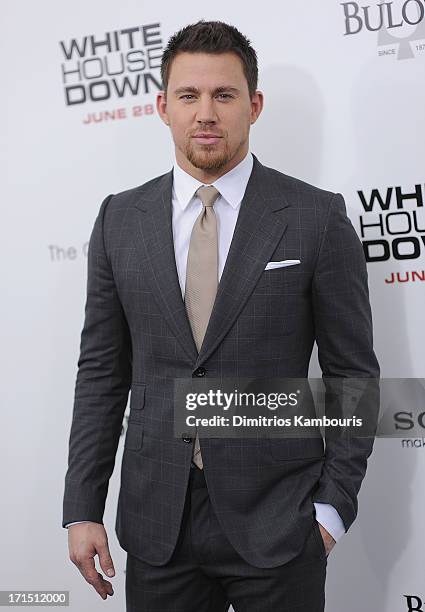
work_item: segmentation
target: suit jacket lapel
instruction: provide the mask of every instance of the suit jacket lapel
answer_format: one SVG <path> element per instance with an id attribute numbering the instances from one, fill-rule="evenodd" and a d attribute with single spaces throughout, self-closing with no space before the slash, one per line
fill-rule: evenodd
<path id="1" fill-rule="evenodd" d="M 142 262 L 148 262 L 144 268 L 161 312 L 195 368 L 208 358 L 217 347 L 231 327 L 248 299 L 278 243 L 287 228 L 286 209 L 290 206 L 282 193 L 273 190 L 267 170 L 254 155 L 254 164 L 241 205 L 231 244 L 219 285 L 216 298 L 202 346 L 198 355 L 181 292 L 176 265 L 172 229 L 172 170 L 161 177 L 152 188 L 134 204 L 141 213 L 138 222 L 136 245 Z"/>
<path id="2" fill-rule="evenodd" d="M 140 255 L 141 262 L 148 262 L 144 268 L 156 300 L 161 311 L 169 326 L 189 358 L 192 365 L 197 358 L 198 352 L 193 337 L 182 296 L 176 267 L 172 227 L 172 180 L 173 174 L 172 170 L 160 178 L 155 190 L 143 195 L 135 205 L 140 212 L 136 242 L 136 247 Z"/>
<path id="3" fill-rule="evenodd" d="M 213 309 L 202 345 L 196 363 L 196 367 L 208 359 L 230 329 L 248 299 L 284 233 L 288 224 L 286 214 L 290 205 L 280 191 L 274 191 L 267 170 L 254 155 L 254 164 L 240 208 L 231 244 L 219 285 Z"/>

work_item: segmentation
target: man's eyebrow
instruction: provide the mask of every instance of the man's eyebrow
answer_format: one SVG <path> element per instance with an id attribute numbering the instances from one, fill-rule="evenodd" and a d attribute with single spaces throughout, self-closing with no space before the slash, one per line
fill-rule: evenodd
<path id="1" fill-rule="evenodd" d="M 195 87 L 191 86 L 185 86 L 177 88 L 174 92 L 174 95 L 178 95 L 182 93 L 190 93 L 199 94 L 199 89 Z M 215 94 L 225 92 L 229 92 L 240 93 L 240 90 L 235 87 L 228 85 L 230 86 L 221 86 L 214 89 L 213 92 Z"/>

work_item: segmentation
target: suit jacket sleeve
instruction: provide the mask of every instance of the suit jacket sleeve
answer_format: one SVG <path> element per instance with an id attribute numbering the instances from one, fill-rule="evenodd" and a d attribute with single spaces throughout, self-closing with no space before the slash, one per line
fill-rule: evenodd
<path id="1" fill-rule="evenodd" d="M 122 428 L 122 423 L 131 383 L 131 366 L 132 358 L 130 333 L 114 280 L 110 263 L 106 254 L 104 225 L 106 208 L 113 195 L 109 195 L 102 203 L 90 237 L 88 252 L 87 294 L 84 324 L 82 330 L 74 399 L 73 414 L 69 442 L 68 468 L 65 479 L 62 527 L 71 522 L 86 520 L 103 523 L 103 515 L 110 477 L 113 471 L 116 452 Z"/>
<path id="2" fill-rule="evenodd" d="M 326 413 L 331 396 L 334 411 L 336 398 L 340 405 L 340 415 L 345 411 L 346 399 L 346 390 L 338 397 L 334 380 L 344 380 L 355 392 L 360 390 L 357 402 L 360 412 L 367 418 L 369 430 L 375 433 L 377 417 L 379 412 L 379 366 L 373 348 L 372 318 L 369 300 L 366 263 L 361 243 L 346 213 L 345 203 L 341 194 L 334 194 L 329 206 L 314 273 L 312 290 L 314 321 L 319 361 L 326 390 Z M 353 428 L 350 433 L 327 434 L 324 466 L 318 486 L 313 495 L 313 501 L 331 504 L 335 507 L 342 519 L 347 531 L 357 515 L 357 496 L 366 471 L 367 460 L 372 451 L 374 439 L 373 434 L 367 437 L 353 436 Z M 367 385 L 362 388 L 361 381 Z"/>

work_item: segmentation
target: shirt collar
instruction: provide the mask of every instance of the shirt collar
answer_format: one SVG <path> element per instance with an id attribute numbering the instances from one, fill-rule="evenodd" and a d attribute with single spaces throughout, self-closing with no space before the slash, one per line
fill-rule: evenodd
<path id="1" fill-rule="evenodd" d="M 226 173 L 212 183 L 220 193 L 223 198 L 235 209 L 240 203 L 244 195 L 246 188 L 253 166 L 253 159 L 252 155 L 249 151 L 244 159 L 236 166 L 231 170 Z M 204 184 L 193 177 L 181 168 L 175 159 L 173 167 L 173 186 L 174 194 L 180 207 L 185 210 L 194 196 L 196 190 Z"/>

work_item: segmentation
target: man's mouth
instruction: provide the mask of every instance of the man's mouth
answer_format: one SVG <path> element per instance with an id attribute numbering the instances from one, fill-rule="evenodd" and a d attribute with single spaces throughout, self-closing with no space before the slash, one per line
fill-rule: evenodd
<path id="1" fill-rule="evenodd" d="M 204 133 L 201 134 L 193 136 L 194 139 L 197 143 L 202 144 L 214 144 L 220 141 L 221 137 L 218 136 L 214 134 Z"/>

